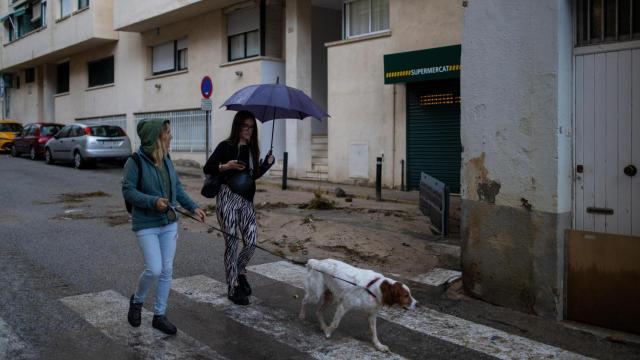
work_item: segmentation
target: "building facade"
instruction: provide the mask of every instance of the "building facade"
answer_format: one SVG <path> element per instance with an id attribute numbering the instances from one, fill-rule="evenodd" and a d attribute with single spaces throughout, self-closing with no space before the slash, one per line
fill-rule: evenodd
<path id="1" fill-rule="evenodd" d="M 459 3 L 443 0 L 251 0 L 179 1 L 132 2 L 123 0 L 19 0 L 0 2 L 0 12 L 4 26 L 0 67 L 5 85 L 1 116 L 26 123 L 37 121 L 115 123 L 134 135 L 136 121 L 146 116 L 163 116 L 172 119 L 174 135 L 173 150 L 175 157 L 205 162 L 205 113 L 201 110 L 200 79 L 207 74 L 213 79 L 210 143 L 215 144 L 226 136 L 234 113 L 219 108 L 220 104 L 241 87 L 252 84 L 280 82 L 303 90 L 331 114 L 331 119 L 279 120 L 261 125 L 261 146 L 264 152 L 269 149 L 271 129 L 275 125 L 274 148 L 278 160 L 288 151 L 290 177 L 328 180 L 340 183 L 374 183 L 376 157 L 383 157 L 383 185 L 398 188 L 406 182 L 415 188 L 416 180 L 406 181 L 420 165 L 425 150 L 408 141 L 407 127 L 417 122 L 407 111 L 407 90 L 419 102 L 425 79 L 395 78 L 391 83 L 385 74 L 384 56 L 461 44 L 462 7 Z M 459 147 L 456 143 L 453 153 L 452 172 L 459 173 Z M 413 132 L 415 140 L 422 130 L 419 125 Z M 459 113 L 453 121 L 459 129 Z"/>
<path id="2" fill-rule="evenodd" d="M 639 295 L 635 285 L 640 277 L 640 179 L 636 174 L 640 160 L 640 2 L 636 1 L 494 1 L 469 1 L 464 13 L 461 93 L 463 98 L 461 135 L 463 147 L 462 184 L 463 275 L 466 289 L 474 295 L 491 302 L 539 315 L 572 320 L 639 333 L 640 312 L 632 300 Z"/>

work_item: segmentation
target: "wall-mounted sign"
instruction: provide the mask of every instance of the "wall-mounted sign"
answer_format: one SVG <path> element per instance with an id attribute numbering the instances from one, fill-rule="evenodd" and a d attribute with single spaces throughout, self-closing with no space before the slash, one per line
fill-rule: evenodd
<path id="1" fill-rule="evenodd" d="M 444 47 L 384 55 L 384 83 L 387 84 L 445 79 L 459 78 L 460 74 L 460 69 L 461 45 L 453 45 Z"/>

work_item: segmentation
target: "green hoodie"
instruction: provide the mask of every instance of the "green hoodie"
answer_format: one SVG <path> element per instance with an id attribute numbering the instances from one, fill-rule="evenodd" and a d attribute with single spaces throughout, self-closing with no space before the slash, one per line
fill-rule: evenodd
<path id="1" fill-rule="evenodd" d="M 157 140 L 161 133 L 162 127 L 165 123 L 169 123 L 169 119 L 155 118 L 150 119 L 143 119 L 138 123 L 137 128 L 137 132 L 139 137 L 141 141 L 141 147 L 150 157 L 153 152 L 155 144 Z"/>

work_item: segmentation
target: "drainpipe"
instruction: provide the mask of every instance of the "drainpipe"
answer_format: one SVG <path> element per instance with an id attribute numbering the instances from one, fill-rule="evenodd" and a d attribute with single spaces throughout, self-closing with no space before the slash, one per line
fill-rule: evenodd
<path id="1" fill-rule="evenodd" d="M 395 188 L 395 172 L 396 150 L 396 85 L 394 82 L 393 87 L 393 94 L 392 117 L 393 122 L 392 139 L 392 158 L 391 162 L 392 166 L 392 188 Z"/>

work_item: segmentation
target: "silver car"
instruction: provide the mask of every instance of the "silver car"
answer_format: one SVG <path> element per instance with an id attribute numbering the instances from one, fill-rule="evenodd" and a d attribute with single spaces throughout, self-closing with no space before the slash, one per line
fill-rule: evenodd
<path id="1" fill-rule="evenodd" d="M 104 160 L 111 160 L 123 163 L 130 156 L 132 152 L 130 140 L 126 134 L 120 127 L 111 125 L 97 125 L 71 124 L 65 126 L 52 138 L 45 145 L 45 160 L 47 164 L 52 164 L 56 162 L 72 162 L 76 168 L 82 168 L 91 163 Z"/>

